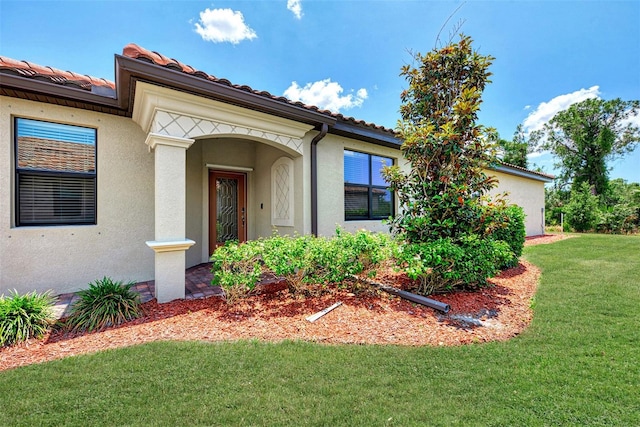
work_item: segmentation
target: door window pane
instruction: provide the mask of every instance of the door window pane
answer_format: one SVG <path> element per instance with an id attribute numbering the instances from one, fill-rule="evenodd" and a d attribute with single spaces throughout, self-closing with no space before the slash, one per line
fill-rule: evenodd
<path id="1" fill-rule="evenodd" d="M 217 239 L 218 243 L 223 243 L 232 240 L 238 240 L 238 180 L 231 178 L 216 178 L 216 199 L 217 207 L 216 230 Z"/>

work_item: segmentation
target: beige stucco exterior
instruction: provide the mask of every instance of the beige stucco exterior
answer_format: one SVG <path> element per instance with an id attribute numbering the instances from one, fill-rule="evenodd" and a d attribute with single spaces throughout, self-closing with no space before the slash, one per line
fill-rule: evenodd
<path id="1" fill-rule="evenodd" d="M 238 172 L 246 175 L 247 205 L 247 239 L 253 239 L 270 236 L 276 228 L 280 233 L 292 235 L 296 232 L 301 234 L 305 232 L 305 214 L 303 204 L 304 179 L 303 172 L 303 159 L 301 155 L 294 156 L 279 149 L 263 143 L 245 139 L 225 137 L 219 138 L 206 137 L 195 141 L 194 145 L 187 150 L 187 237 L 197 242 L 187 253 L 187 266 L 192 266 L 209 260 L 209 172 L 216 170 Z M 272 190 L 271 169 L 273 164 L 283 157 L 291 159 L 293 163 L 293 204 L 292 226 L 274 226 L 272 219 L 271 198 Z"/>
<path id="2" fill-rule="evenodd" d="M 318 234 L 326 236 L 335 235 L 335 227 L 339 225 L 347 231 L 352 232 L 362 229 L 379 232 L 389 232 L 389 227 L 379 220 L 344 221 L 344 150 L 357 151 L 392 158 L 402 169 L 406 168 L 406 163 L 403 159 L 399 150 L 356 140 L 335 135 L 327 135 L 318 145 L 318 180 L 319 184 L 318 191 Z M 396 203 L 396 212 L 398 207 Z"/>
<path id="3" fill-rule="evenodd" d="M 145 245 L 145 241 L 154 239 L 154 160 L 144 143 L 146 135 L 131 119 L 77 109 L 0 96 L 0 165 L 0 295 L 14 288 L 21 292 L 53 290 L 58 294 L 85 288 L 87 284 L 106 275 L 118 280 L 133 281 L 147 280 L 153 276 L 154 253 Z M 22 117 L 97 128 L 97 224 L 77 226 L 15 227 L 14 182 L 13 117 Z"/>
<path id="4" fill-rule="evenodd" d="M 496 177 L 499 181 L 498 187 L 493 190 L 490 194 L 507 193 L 506 197 L 510 204 L 514 204 L 523 208 L 525 215 L 526 236 L 534 236 L 544 234 L 544 216 L 545 200 L 544 181 L 523 177 L 516 174 L 517 170 L 512 173 L 508 173 L 492 170 L 487 170 L 487 175 Z"/>
<path id="5" fill-rule="evenodd" d="M 14 98 L 0 97 L 0 165 L 0 253 L 0 294 L 15 288 L 20 292 L 53 290 L 56 294 L 76 291 L 104 276 L 126 281 L 156 280 L 156 294 L 160 302 L 184 297 L 184 269 L 209 260 L 209 172 L 215 170 L 240 172 L 246 175 L 247 239 L 270 236 L 275 230 L 282 234 L 307 234 L 312 232 L 311 191 L 311 142 L 319 133 L 313 126 L 159 86 L 138 82 L 132 118 L 118 116 Z M 13 122 L 15 116 L 97 128 L 97 225 L 75 226 L 15 227 Z M 331 236 L 338 225 L 349 231 L 363 229 L 388 233 L 388 226 L 381 221 L 344 221 L 344 149 L 391 157 L 405 171 L 407 166 L 398 149 L 330 133 L 317 143 L 318 235 Z M 544 182 L 501 172 L 489 171 L 501 181 L 497 192 L 509 192 L 510 201 L 523 207 L 527 216 L 527 235 L 543 233 Z M 289 195 L 291 206 L 276 210 L 274 198 L 278 190 Z M 276 181 L 274 177 L 277 170 L 286 171 L 287 181 Z"/>

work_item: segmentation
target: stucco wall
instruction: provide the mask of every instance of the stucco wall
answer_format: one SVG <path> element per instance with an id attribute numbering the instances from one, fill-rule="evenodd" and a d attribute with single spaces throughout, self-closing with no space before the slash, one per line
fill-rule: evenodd
<path id="1" fill-rule="evenodd" d="M 283 151 L 265 143 L 237 138 L 204 138 L 196 141 L 187 151 L 187 205 L 186 209 L 187 221 L 187 237 L 197 243 L 186 252 L 186 263 L 188 267 L 209 261 L 209 170 L 215 170 L 215 166 L 210 169 L 206 165 L 220 165 L 231 168 L 252 169 L 249 171 L 237 170 L 247 175 L 247 239 L 271 236 L 273 228 L 271 221 L 271 167 L 278 158 L 292 156 Z M 298 172 L 302 165 L 294 160 L 295 205 L 294 210 L 295 225 L 291 227 L 277 227 L 282 234 L 293 234 L 297 229 L 299 233 L 302 227 L 302 172 Z"/>
<path id="2" fill-rule="evenodd" d="M 0 97 L 0 243 L 0 294 L 15 288 L 20 292 L 54 290 L 59 294 L 86 288 L 88 283 L 105 276 L 127 281 L 153 280 L 153 252 L 144 242 L 154 238 L 154 209 L 153 188 L 154 176 L 153 155 L 148 152 L 143 131 L 130 119 L 65 107 L 5 97 Z M 14 214 L 13 119 L 16 116 L 97 128 L 97 225 L 30 227 L 15 227 Z"/>
<path id="3" fill-rule="evenodd" d="M 399 150 L 363 142 L 351 139 L 329 134 L 318 145 L 318 235 L 334 236 L 336 225 L 340 225 L 343 229 L 352 232 L 362 228 L 377 232 L 389 232 L 389 227 L 380 220 L 353 220 L 345 221 L 344 212 L 344 149 L 351 150 L 393 158 L 402 167 L 406 167 Z"/>
<path id="4" fill-rule="evenodd" d="M 347 149 L 394 158 L 405 171 L 409 167 L 398 149 L 393 149 L 333 135 L 327 135 L 318 145 L 318 234 L 323 235 L 334 235 L 336 225 L 340 225 L 346 230 L 352 232 L 362 228 L 379 232 L 388 232 L 389 228 L 379 220 L 357 221 L 344 221 L 344 168 L 343 151 Z M 544 206 L 544 182 L 525 178 L 497 171 L 486 171 L 488 175 L 495 176 L 499 179 L 499 185 L 491 194 L 507 192 L 509 202 L 521 206 L 525 213 L 525 224 L 527 236 L 539 235 L 544 233 L 544 215 L 542 210 Z"/>
<path id="5" fill-rule="evenodd" d="M 515 204 L 523 208 L 525 215 L 525 224 L 527 236 L 532 236 L 544 234 L 544 211 L 545 201 L 544 182 L 495 171 L 490 170 L 485 172 L 490 176 L 494 176 L 499 179 L 499 184 L 497 188 L 492 190 L 491 194 L 507 192 L 507 198 L 510 203 Z"/>
<path id="6" fill-rule="evenodd" d="M 255 238 L 268 237 L 273 233 L 274 227 L 271 216 L 272 206 L 272 188 L 271 170 L 272 166 L 279 158 L 283 157 L 292 158 L 292 156 L 282 151 L 263 144 L 258 144 L 256 148 L 255 191 L 255 203 L 249 207 L 255 212 L 254 220 L 255 232 Z M 294 226 L 279 226 L 275 227 L 279 233 L 293 235 L 297 229 L 299 233 L 302 223 L 302 193 L 303 189 L 301 180 L 302 174 L 299 170 L 302 164 L 297 164 L 294 158 L 294 169 L 292 178 L 294 186 L 294 210 L 293 214 L 294 222 Z"/>
<path id="7" fill-rule="evenodd" d="M 203 228 L 205 224 L 204 212 L 202 206 L 208 202 L 208 194 L 203 192 L 203 179 L 205 167 L 202 157 L 202 145 L 201 141 L 196 141 L 186 150 L 186 227 L 185 225 L 186 238 L 197 242 L 185 252 L 185 256 L 186 266 L 193 266 L 204 262 L 202 253 L 208 242 L 203 240 Z"/>
<path id="8" fill-rule="evenodd" d="M 154 253 L 144 242 L 154 238 L 154 156 L 144 143 L 146 135 L 131 119 L 82 110 L 0 96 L 0 222 L 0 294 L 15 288 L 20 292 L 54 290 L 57 294 L 85 288 L 88 283 L 104 276 L 127 281 L 151 280 L 154 276 Z M 83 226 L 15 227 L 14 214 L 13 120 L 16 116 L 97 128 L 97 225 Z M 197 242 L 186 254 L 186 265 L 191 266 L 208 260 L 208 164 L 213 164 L 251 168 L 247 173 L 247 238 L 252 239 L 269 236 L 272 232 L 271 209 L 271 166 L 282 156 L 294 159 L 294 227 L 278 227 L 281 234 L 306 233 L 311 232 L 310 191 L 310 141 L 318 131 L 311 131 L 303 138 L 302 155 L 278 148 L 271 141 L 253 141 L 236 137 L 203 138 L 196 141 L 187 151 L 186 192 L 186 237 Z M 318 234 L 328 236 L 333 235 L 337 224 L 349 231 L 365 228 L 373 231 L 388 232 L 388 227 L 379 220 L 344 221 L 344 149 L 353 150 L 393 158 L 404 168 L 408 167 L 397 150 L 330 134 L 318 143 Z M 488 171 L 501 181 L 497 192 L 510 192 L 509 200 L 525 209 L 527 234 L 535 235 L 543 233 L 544 183 L 499 172 Z"/>

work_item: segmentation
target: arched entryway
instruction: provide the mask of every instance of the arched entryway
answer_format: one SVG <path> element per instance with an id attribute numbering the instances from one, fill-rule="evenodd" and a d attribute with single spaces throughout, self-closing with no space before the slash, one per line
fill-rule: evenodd
<path id="1" fill-rule="evenodd" d="M 209 247 L 209 211 L 208 196 L 211 169 L 246 174 L 246 221 L 256 214 L 256 228 L 258 206 L 265 207 L 265 201 L 258 201 L 257 195 L 271 199 L 271 189 L 265 194 L 257 183 L 271 182 L 272 163 L 282 157 L 289 158 L 294 166 L 290 177 L 303 176 L 304 166 L 302 159 L 311 125 L 290 120 L 146 83 L 137 82 L 133 118 L 147 134 L 146 142 L 155 160 L 155 240 L 146 242 L 155 252 L 155 293 L 159 303 L 184 297 L 184 270 L 187 265 L 193 265 L 191 258 L 208 259 Z M 237 164 L 230 152 L 244 145 L 254 147 L 254 165 Z M 201 214 L 193 216 L 190 205 L 198 203 L 186 198 L 200 198 Z M 251 222 L 245 224 L 247 237 L 252 238 Z M 266 153 L 275 158 L 270 164 L 265 163 Z M 204 153 L 199 158 L 193 143 Z M 185 251 L 195 245 L 187 260 Z M 254 236 L 265 228 L 262 224 L 259 230 L 253 229 Z M 218 147 L 213 154 L 209 153 L 211 147 Z M 225 141 L 229 143 L 226 147 L 219 147 Z M 199 223 L 200 230 L 191 224 Z"/>

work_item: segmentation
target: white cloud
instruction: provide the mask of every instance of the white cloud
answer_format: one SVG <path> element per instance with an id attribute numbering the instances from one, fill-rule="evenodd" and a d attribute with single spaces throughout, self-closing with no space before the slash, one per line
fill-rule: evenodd
<path id="1" fill-rule="evenodd" d="M 528 153 L 527 156 L 529 159 L 533 159 L 546 155 L 550 153 L 549 151 L 533 151 L 535 152 Z"/>
<path id="2" fill-rule="evenodd" d="M 341 96 L 343 89 L 337 82 L 332 82 L 330 78 L 316 82 L 308 83 L 303 87 L 299 86 L 295 81 L 284 91 L 284 96 L 294 101 L 299 101 L 309 105 L 314 105 L 321 109 L 327 109 L 334 112 L 339 112 L 343 109 L 349 109 L 355 107 L 360 107 L 368 96 L 367 90 L 362 88 L 353 93 L 353 89 L 349 94 Z"/>
<path id="3" fill-rule="evenodd" d="M 211 9 L 207 8 L 199 14 L 200 19 L 195 25 L 195 31 L 206 41 L 211 41 L 215 43 L 224 42 L 229 42 L 233 44 L 237 44 L 241 41 L 246 39 L 251 40 L 257 37 L 256 32 L 245 24 L 243 14 L 239 11 L 234 11 L 230 9 Z"/>
<path id="4" fill-rule="evenodd" d="M 302 10 L 301 0 L 287 0 L 287 9 L 291 11 L 294 14 L 297 19 L 301 19 L 302 15 L 303 15 Z"/>
<path id="5" fill-rule="evenodd" d="M 620 121 L 621 126 L 626 126 L 630 124 L 633 126 L 638 127 L 640 128 L 640 114 L 638 115 L 633 115 L 625 119 Z"/>
<path id="6" fill-rule="evenodd" d="M 565 110 L 572 104 L 583 101 L 590 98 L 599 98 L 599 86 L 593 86 L 588 89 L 583 89 L 567 94 L 560 95 L 555 97 L 549 101 L 540 103 L 536 109 L 531 112 L 523 122 L 524 131 L 528 134 L 533 131 L 540 129 L 559 112 Z"/>

